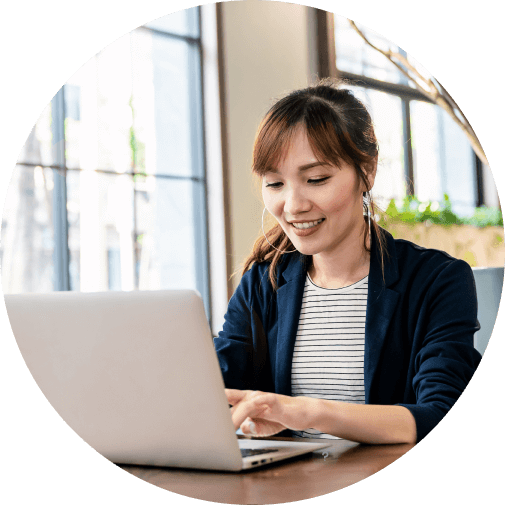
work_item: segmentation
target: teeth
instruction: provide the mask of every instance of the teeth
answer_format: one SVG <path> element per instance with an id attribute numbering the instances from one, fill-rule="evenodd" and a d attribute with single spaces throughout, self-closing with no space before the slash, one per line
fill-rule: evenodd
<path id="1" fill-rule="evenodd" d="M 300 229 L 306 229 L 311 228 L 319 224 L 323 221 L 323 219 L 319 219 L 321 220 L 316 221 L 301 223 L 291 223 L 295 228 Z"/>

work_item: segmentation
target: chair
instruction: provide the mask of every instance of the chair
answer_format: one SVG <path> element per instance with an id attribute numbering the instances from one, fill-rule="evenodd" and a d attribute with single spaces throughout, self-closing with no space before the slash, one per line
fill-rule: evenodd
<path id="1" fill-rule="evenodd" d="M 502 290 L 504 275 L 504 267 L 477 267 L 472 269 L 474 274 L 478 303 L 478 319 L 482 328 L 474 335 L 474 346 L 482 355 L 487 346 L 493 330 L 497 316 Z"/>

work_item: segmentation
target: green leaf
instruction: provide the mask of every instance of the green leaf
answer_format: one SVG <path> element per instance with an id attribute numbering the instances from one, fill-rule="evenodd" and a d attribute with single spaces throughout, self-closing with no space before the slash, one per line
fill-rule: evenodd
<path id="1" fill-rule="evenodd" d="M 444 194 L 443 201 L 440 205 L 433 207 L 434 202 L 422 202 L 414 195 L 409 195 L 404 198 L 399 207 L 394 199 L 390 201 L 385 212 L 385 216 L 381 216 L 379 224 L 386 227 L 390 224 L 397 223 L 409 223 L 407 224 L 426 223 L 437 224 L 445 226 L 449 226 L 466 224 L 478 227 L 497 226 L 503 226 L 503 217 L 500 208 L 482 207 L 476 208 L 473 216 L 469 218 L 458 216 L 452 209 L 452 204 L 448 194 Z"/>

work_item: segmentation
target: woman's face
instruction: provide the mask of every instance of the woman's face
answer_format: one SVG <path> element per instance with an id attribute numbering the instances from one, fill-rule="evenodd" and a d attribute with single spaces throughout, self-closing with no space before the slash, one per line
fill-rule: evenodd
<path id="1" fill-rule="evenodd" d="M 364 226 L 363 213 L 363 197 L 364 185 L 357 175 L 353 167 L 342 162 L 340 168 L 332 165 L 322 164 L 318 161 L 311 148 L 304 128 L 298 128 L 283 160 L 263 177 L 262 192 L 264 203 L 269 212 L 274 216 L 297 250 L 306 255 L 331 255 L 337 253 L 344 243 L 350 240 L 357 240 L 361 235 Z M 368 179 L 373 185 L 373 174 Z"/>

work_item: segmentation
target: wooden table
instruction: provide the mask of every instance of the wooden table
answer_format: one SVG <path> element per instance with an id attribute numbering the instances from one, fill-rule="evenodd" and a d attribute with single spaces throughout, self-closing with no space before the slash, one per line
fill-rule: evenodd
<path id="1" fill-rule="evenodd" d="M 330 493 L 360 481 L 384 468 L 407 452 L 413 445 L 409 444 L 387 445 L 363 445 L 345 440 L 330 440 L 331 446 L 326 449 L 285 462 L 281 462 L 239 473 L 126 465 L 118 465 L 136 477 L 166 490 L 190 497 L 216 502 L 242 504 L 267 504 L 280 503 L 312 498 Z M 288 438 L 271 438 L 272 440 L 301 440 Z"/>

